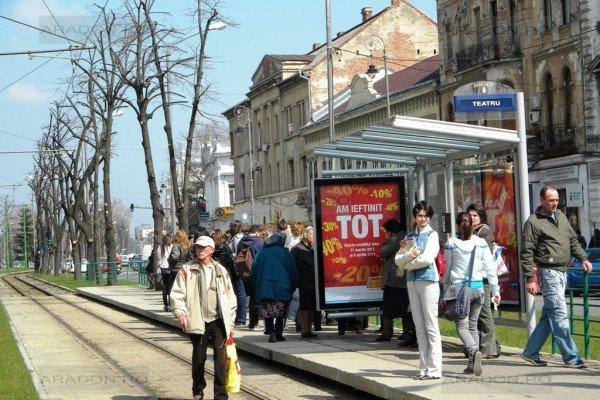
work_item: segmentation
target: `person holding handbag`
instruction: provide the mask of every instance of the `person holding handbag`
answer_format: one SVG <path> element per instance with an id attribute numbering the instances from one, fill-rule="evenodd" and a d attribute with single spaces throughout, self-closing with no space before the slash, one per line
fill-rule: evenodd
<path id="1" fill-rule="evenodd" d="M 440 379 L 442 375 L 442 344 L 438 321 L 438 307 L 440 291 L 438 274 L 435 262 L 435 258 L 439 251 L 439 240 L 437 232 L 429 225 L 431 218 L 434 214 L 434 208 L 426 201 L 420 201 L 412 209 L 414 231 L 408 233 L 405 239 L 400 242 L 400 249 L 395 257 L 395 263 L 399 267 L 398 272 L 399 277 L 406 273 L 407 286 L 411 312 L 414 321 L 420 358 L 420 370 L 415 379 L 419 380 Z"/>
<path id="2" fill-rule="evenodd" d="M 464 316 L 460 315 L 455 320 L 456 328 L 460 338 L 468 352 L 469 360 L 464 373 L 479 376 L 483 373 L 481 362 L 482 354 L 479 349 L 479 336 L 477 326 L 480 312 L 484 303 L 484 277 L 490 285 L 492 296 L 492 301 L 499 305 L 500 299 L 498 281 L 491 252 L 485 239 L 473 234 L 473 223 L 471 215 L 467 212 L 461 212 L 456 216 L 457 236 L 449 239 L 445 246 L 446 270 L 443 281 L 445 292 L 444 300 L 447 308 L 451 300 L 453 305 L 464 292 Z M 446 317 L 450 310 L 446 309 Z M 452 292 L 456 295 L 453 299 Z"/>
<path id="3" fill-rule="evenodd" d="M 495 326 L 491 297 L 491 288 L 486 278 L 483 279 L 484 287 L 484 302 L 479 316 L 478 325 L 480 339 L 479 343 L 483 359 L 496 358 L 500 356 L 501 350 L 500 344 L 496 341 Z M 484 239 L 493 255 L 495 240 L 492 229 L 487 222 L 487 215 L 485 210 L 481 205 L 472 204 L 467 207 L 466 211 L 470 214 L 472 222 L 472 234 Z"/>

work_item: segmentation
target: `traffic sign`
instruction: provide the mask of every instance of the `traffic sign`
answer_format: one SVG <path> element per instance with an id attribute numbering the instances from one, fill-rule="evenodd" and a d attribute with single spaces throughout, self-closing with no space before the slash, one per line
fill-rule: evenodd
<path id="1" fill-rule="evenodd" d="M 487 94 L 465 95 L 458 95 L 454 97 L 454 105 L 456 112 L 482 112 L 505 111 L 516 111 L 516 94 L 506 93 L 503 94 Z"/>

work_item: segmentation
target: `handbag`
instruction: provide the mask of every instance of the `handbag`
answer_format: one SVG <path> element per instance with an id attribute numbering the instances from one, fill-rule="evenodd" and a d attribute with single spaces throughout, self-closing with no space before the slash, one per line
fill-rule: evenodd
<path id="1" fill-rule="evenodd" d="M 453 284 L 448 287 L 444 295 L 445 307 L 444 315 L 447 320 L 454 321 L 458 321 L 467 317 L 470 312 L 470 285 L 471 281 L 476 249 L 476 245 L 472 250 L 469 265 L 468 280 L 458 284 Z"/>

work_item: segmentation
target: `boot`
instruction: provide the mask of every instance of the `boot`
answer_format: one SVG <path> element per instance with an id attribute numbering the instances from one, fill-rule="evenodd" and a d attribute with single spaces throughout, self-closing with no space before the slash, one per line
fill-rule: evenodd
<path id="1" fill-rule="evenodd" d="M 465 374 L 474 374 L 479 377 L 482 373 L 482 367 L 481 363 L 482 355 L 479 350 L 472 350 L 469 355 L 469 358 L 467 367 L 464 371 Z"/>
<path id="2" fill-rule="evenodd" d="M 393 333 L 393 320 L 391 319 L 382 319 L 382 324 L 381 326 L 382 330 L 381 335 L 375 340 L 378 341 L 391 341 Z"/>

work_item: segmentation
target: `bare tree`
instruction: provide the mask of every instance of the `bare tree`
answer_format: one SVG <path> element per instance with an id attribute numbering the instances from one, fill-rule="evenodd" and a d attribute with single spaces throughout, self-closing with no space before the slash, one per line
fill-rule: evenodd
<path id="1" fill-rule="evenodd" d="M 150 33 L 152 48 L 152 57 L 156 68 L 163 107 L 162 106 L 165 122 L 164 129 L 167 138 L 169 157 L 169 165 L 174 201 L 179 228 L 188 231 L 189 209 L 189 186 L 191 170 L 193 140 L 202 99 L 209 89 L 209 85 L 203 86 L 203 81 L 206 65 L 206 47 L 212 23 L 219 19 L 219 1 L 196 0 L 196 8 L 194 13 L 199 42 L 192 57 L 188 57 L 172 44 L 167 41 L 169 37 L 174 37 L 174 28 L 158 29 L 159 25 L 153 20 L 151 12 L 152 2 L 140 1 L 142 6 Z M 189 121 L 185 138 L 186 143 L 183 164 L 183 179 L 180 186 L 178 176 L 176 157 L 173 144 L 173 131 L 171 115 L 171 106 L 177 102 L 170 102 L 170 94 L 169 76 L 179 76 L 176 70 L 178 65 L 190 67 L 193 71 L 192 95 Z M 170 57 L 173 53 L 182 55 L 171 61 Z M 195 61 L 191 65 L 187 62 L 191 60 Z"/>
<path id="2" fill-rule="evenodd" d="M 131 3 L 125 2 L 127 10 L 126 17 L 132 25 L 124 33 L 123 37 L 118 42 L 108 43 L 112 60 L 118 71 L 122 82 L 133 91 L 134 97 L 123 96 L 121 100 L 131 107 L 135 111 L 140 128 L 146 168 L 154 226 L 154 255 L 162 239 L 164 224 L 164 210 L 161 204 L 157 185 L 148 124 L 156 111 L 162 104 L 155 105 L 156 98 L 160 96 L 160 89 L 158 83 L 158 75 L 153 61 L 150 42 L 151 38 L 150 28 L 145 18 L 141 1 Z M 152 110 L 148 108 L 154 106 Z"/>

